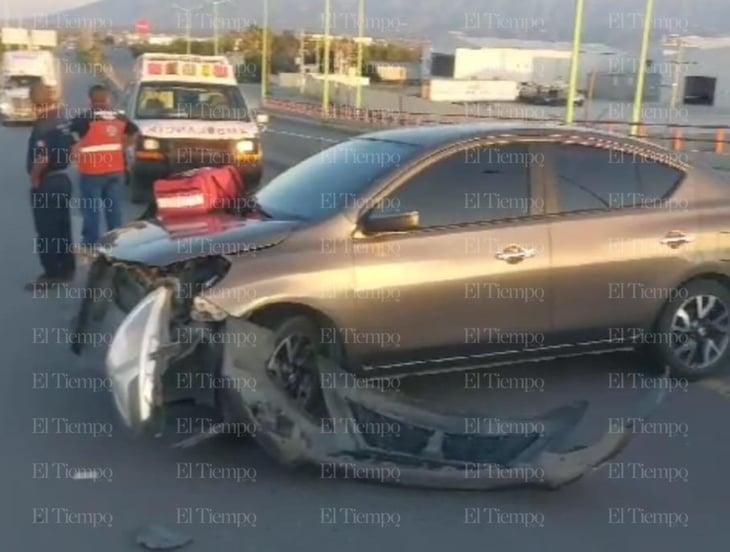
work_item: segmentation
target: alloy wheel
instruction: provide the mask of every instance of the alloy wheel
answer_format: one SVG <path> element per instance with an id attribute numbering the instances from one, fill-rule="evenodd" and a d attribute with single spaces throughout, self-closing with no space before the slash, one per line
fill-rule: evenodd
<path id="1" fill-rule="evenodd" d="M 671 337 L 670 345 L 673 353 L 678 360 L 690 370 L 695 371 L 701 371 L 713 366 L 726 352 L 730 343 L 730 311 L 725 303 L 719 297 L 712 295 L 703 294 L 694 296 L 684 301 L 675 312 L 670 329 Z"/>

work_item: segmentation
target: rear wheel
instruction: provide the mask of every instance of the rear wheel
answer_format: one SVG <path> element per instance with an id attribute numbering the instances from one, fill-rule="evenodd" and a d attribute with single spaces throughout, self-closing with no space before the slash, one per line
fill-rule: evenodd
<path id="1" fill-rule="evenodd" d="M 662 367 L 669 366 L 670 376 L 692 380 L 699 380 L 720 372 L 730 364 L 730 290 L 717 281 L 705 279 L 690 282 L 677 290 L 676 296 L 667 302 L 658 320 L 656 327 L 657 344 L 653 345 L 654 357 L 660 361 Z"/>

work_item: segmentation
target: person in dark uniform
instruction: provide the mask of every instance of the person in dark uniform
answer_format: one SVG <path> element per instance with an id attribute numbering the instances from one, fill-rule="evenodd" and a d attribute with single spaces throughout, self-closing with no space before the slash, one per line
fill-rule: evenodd
<path id="1" fill-rule="evenodd" d="M 83 217 L 82 240 L 85 246 L 93 247 L 98 244 L 99 236 L 100 217 L 104 212 L 107 232 L 122 226 L 122 202 L 126 177 L 126 159 L 125 150 L 134 143 L 134 138 L 139 129 L 125 116 L 112 111 L 112 99 L 110 91 L 104 85 L 94 85 L 89 89 L 90 109 L 71 121 L 71 132 L 78 141 L 76 160 L 80 176 L 81 208 Z"/>
<path id="2" fill-rule="evenodd" d="M 65 170 L 69 165 L 74 140 L 67 120 L 62 112 L 55 89 L 38 82 L 31 90 L 31 98 L 38 118 L 30 134 L 26 162 L 26 170 L 30 177 L 32 211 L 37 236 L 34 242 L 34 251 L 38 253 L 44 273 L 24 287 L 30 291 L 66 283 L 73 280 L 75 269 L 75 261 L 71 231 L 70 206 L 72 183 Z"/>

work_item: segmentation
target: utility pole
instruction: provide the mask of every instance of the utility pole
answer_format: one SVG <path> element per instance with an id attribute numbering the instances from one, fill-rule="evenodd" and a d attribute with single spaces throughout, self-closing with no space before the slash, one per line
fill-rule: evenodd
<path id="1" fill-rule="evenodd" d="M 363 67 L 363 54 L 365 7 L 365 0 L 359 0 L 358 31 L 357 58 L 357 73 L 356 105 L 357 110 L 362 108 L 362 89 Z"/>
<path id="2" fill-rule="evenodd" d="M 218 22 L 218 5 L 221 4 L 230 2 L 230 0 L 209 0 L 208 3 L 212 4 L 213 8 L 213 19 L 214 41 L 214 55 L 219 55 L 219 45 Z"/>
<path id="3" fill-rule="evenodd" d="M 305 90 L 305 33 L 303 29 L 300 33 L 300 55 L 299 53 L 300 61 L 300 93 L 303 94 Z"/>
<path id="4" fill-rule="evenodd" d="M 575 101 L 577 89 L 578 74 L 580 51 L 583 20 L 584 8 L 585 0 L 576 0 L 576 9 L 571 66 L 569 89 L 566 110 L 566 123 L 571 125 L 574 121 L 575 105 Z"/>
<path id="5" fill-rule="evenodd" d="M 329 79 L 330 65 L 330 48 L 331 4 L 331 0 L 325 0 L 325 26 L 324 49 L 324 72 L 323 85 L 322 108 L 322 113 L 323 117 L 328 117 L 329 113 L 329 109 L 330 83 Z"/>
<path id="6" fill-rule="evenodd" d="M 320 39 L 318 35 L 316 38 L 315 36 L 315 49 L 316 47 L 315 56 L 315 64 L 317 68 L 317 72 L 319 72 L 321 63 L 322 63 L 320 49 Z"/>
<path id="7" fill-rule="evenodd" d="M 631 135 L 635 137 L 638 133 L 639 124 L 641 120 L 641 112 L 644 93 L 644 89 L 645 77 L 647 66 L 648 51 L 652 28 L 654 7 L 655 0 L 647 0 L 642 43 L 639 62 L 636 91 L 632 118 Z"/>
<path id="8" fill-rule="evenodd" d="M 685 45 L 683 39 L 679 37 L 676 43 L 677 50 L 675 58 L 675 64 L 673 82 L 672 87 L 671 108 L 676 108 L 679 98 L 681 76 L 684 54 Z"/>
<path id="9" fill-rule="evenodd" d="M 200 9 L 201 6 L 186 8 L 180 6 L 176 4 L 172 6 L 186 14 L 186 50 L 187 54 L 191 54 L 191 30 L 192 24 L 191 17 L 193 11 Z"/>
<path id="10" fill-rule="evenodd" d="M 268 0 L 263 0 L 263 17 L 262 40 L 261 78 L 261 96 L 262 100 L 266 98 L 267 94 L 268 80 L 268 6 Z"/>

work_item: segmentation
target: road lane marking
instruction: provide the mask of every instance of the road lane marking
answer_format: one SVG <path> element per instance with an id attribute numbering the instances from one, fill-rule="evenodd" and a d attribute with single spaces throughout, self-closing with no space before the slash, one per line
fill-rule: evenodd
<path id="1" fill-rule="evenodd" d="M 323 142 L 334 143 L 339 143 L 341 140 L 336 140 L 319 136 L 315 136 L 287 131 L 271 129 L 267 129 L 266 133 L 278 134 L 282 135 L 287 136 L 309 140 L 318 140 Z"/>

